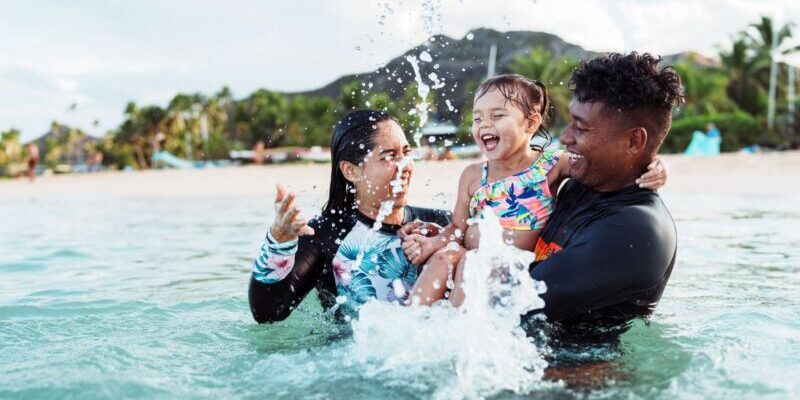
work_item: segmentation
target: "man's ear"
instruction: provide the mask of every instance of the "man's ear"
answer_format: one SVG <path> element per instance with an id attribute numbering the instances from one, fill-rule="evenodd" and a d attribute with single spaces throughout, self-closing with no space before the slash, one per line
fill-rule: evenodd
<path id="1" fill-rule="evenodd" d="M 627 153 L 633 155 L 642 154 L 645 150 L 647 146 L 648 134 L 646 128 L 639 126 L 631 128 L 627 132 L 628 140 L 628 144 Z"/>
<path id="2" fill-rule="evenodd" d="M 339 168 L 346 180 L 352 183 L 354 183 L 360 180 L 362 175 L 361 168 L 348 161 L 339 161 Z"/>

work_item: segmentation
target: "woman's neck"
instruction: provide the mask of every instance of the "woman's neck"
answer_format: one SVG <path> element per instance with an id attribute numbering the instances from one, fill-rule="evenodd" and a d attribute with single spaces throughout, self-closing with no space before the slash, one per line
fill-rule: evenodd
<path id="1" fill-rule="evenodd" d="M 375 203 L 367 201 L 360 201 L 357 209 L 363 214 L 373 220 L 377 220 L 380 212 L 381 203 Z M 381 223 L 393 225 L 401 225 L 404 220 L 404 215 L 405 207 L 401 206 L 397 207 L 393 205 L 391 211 L 383 219 Z"/>

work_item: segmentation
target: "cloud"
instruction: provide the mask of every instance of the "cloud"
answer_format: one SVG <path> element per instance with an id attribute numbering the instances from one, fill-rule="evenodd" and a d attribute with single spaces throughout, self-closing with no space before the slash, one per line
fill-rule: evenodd
<path id="1" fill-rule="evenodd" d="M 239 98 L 260 87 L 295 92 L 319 87 L 344 74 L 371 70 L 425 40 L 432 33 L 442 33 L 459 38 L 478 26 L 504 30 L 528 30 L 554 33 L 568 41 L 595 51 L 644 50 L 665 54 L 691 49 L 714 54 L 718 45 L 765 13 L 788 20 L 800 16 L 800 2 L 788 0 L 751 1 L 747 0 L 621 0 L 613 1 L 505 0 L 497 3 L 484 0 L 426 0 L 337 2 L 321 0 L 298 0 L 291 2 L 238 1 L 234 4 L 205 0 L 109 2 L 87 0 L 83 2 L 0 2 L 4 22 L 0 27 L 0 113 L 0 130 L 12 126 L 21 128 L 27 140 L 45 132 L 53 118 L 76 124 L 98 135 L 119 124 L 125 104 L 131 100 L 141 104 L 155 103 L 165 105 L 177 91 L 213 93 L 227 84 Z M 65 111 L 71 103 L 78 102 L 78 110 L 72 114 Z M 102 121 L 97 129 L 91 125 L 95 119 Z"/>

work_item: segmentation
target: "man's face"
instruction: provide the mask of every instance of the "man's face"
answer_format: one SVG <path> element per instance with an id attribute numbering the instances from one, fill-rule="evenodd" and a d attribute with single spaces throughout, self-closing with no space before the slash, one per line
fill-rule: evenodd
<path id="1" fill-rule="evenodd" d="M 570 116 L 570 122 L 562 133 L 560 139 L 562 143 L 571 154 L 569 161 L 570 177 L 598 191 L 605 192 L 617 190 L 625 187 L 629 184 L 625 181 L 628 177 L 631 168 L 630 155 L 626 152 L 629 142 L 628 138 L 617 125 L 616 118 L 603 117 L 603 103 L 584 103 L 573 99 L 569 106 Z"/>

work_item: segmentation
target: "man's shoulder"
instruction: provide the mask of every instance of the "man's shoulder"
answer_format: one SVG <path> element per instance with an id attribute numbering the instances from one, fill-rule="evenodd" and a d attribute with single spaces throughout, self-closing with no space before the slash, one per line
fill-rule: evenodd
<path id="1" fill-rule="evenodd" d="M 669 211 L 659 195 L 651 191 L 643 191 L 627 199 L 624 203 L 615 208 L 614 212 L 608 215 L 608 222 L 621 225 L 634 236 L 641 235 L 644 237 L 651 237 L 654 235 L 667 239 L 676 237 L 676 233 L 674 221 Z"/>

